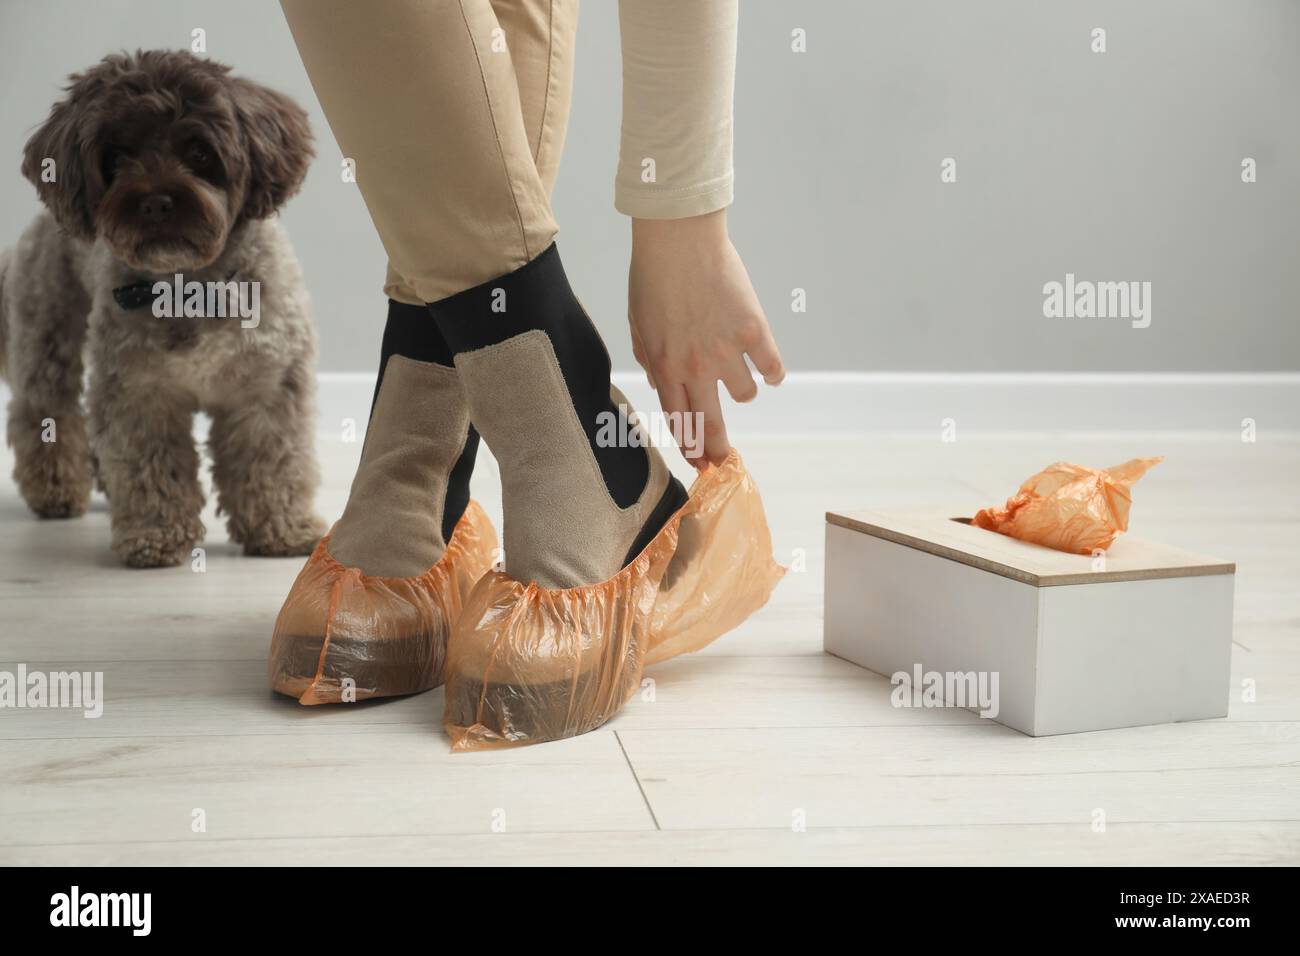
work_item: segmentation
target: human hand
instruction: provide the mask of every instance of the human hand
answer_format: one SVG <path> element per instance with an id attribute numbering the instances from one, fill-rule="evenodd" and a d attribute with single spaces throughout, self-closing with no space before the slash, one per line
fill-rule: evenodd
<path id="1" fill-rule="evenodd" d="M 745 359 L 746 353 L 768 385 L 777 386 L 786 375 L 781 356 L 742 260 L 728 237 L 724 209 L 701 216 L 672 220 L 633 219 L 628 305 L 633 349 L 670 422 L 685 422 L 693 412 L 702 420 L 702 454 L 683 447 L 683 453 L 694 467 L 701 469 L 708 463 L 721 464 L 730 449 L 716 386 L 720 379 L 736 402 L 750 402 L 758 391 Z"/>

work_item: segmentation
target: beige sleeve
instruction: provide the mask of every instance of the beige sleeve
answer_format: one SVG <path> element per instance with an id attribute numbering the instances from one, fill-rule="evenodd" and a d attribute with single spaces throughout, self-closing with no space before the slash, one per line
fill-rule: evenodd
<path id="1" fill-rule="evenodd" d="M 733 197 L 732 118 L 738 10 L 738 0 L 620 0 L 619 7 L 623 68 L 623 108 L 619 166 L 615 186 L 615 208 L 635 218 L 664 219 L 696 216 L 729 206 Z"/>

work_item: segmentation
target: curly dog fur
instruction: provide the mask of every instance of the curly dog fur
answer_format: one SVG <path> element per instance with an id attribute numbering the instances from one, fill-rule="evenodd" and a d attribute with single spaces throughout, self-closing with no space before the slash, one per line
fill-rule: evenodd
<path id="1" fill-rule="evenodd" d="M 300 186 L 312 155 L 310 127 L 303 109 L 283 95 L 229 74 L 229 68 L 185 52 L 153 51 L 111 55 L 77 76 L 25 147 L 22 169 L 47 208 L 0 259 L 0 369 L 12 386 L 6 434 L 15 454 L 14 478 L 27 504 L 41 517 L 62 518 L 84 514 L 94 483 L 109 497 L 113 549 L 128 566 L 172 566 L 186 560 L 204 535 L 198 453 L 191 430 L 196 411 L 209 414 L 213 481 L 231 538 L 255 555 L 307 554 L 325 528 L 312 506 L 320 475 L 314 454 L 314 334 L 301 270 L 283 228 L 270 217 Z M 123 309 L 113 290 L 151 279 L 170 282 L 180 273 L 184 281 L 258 283 L 260 308 L 257 324 L 217 317 L 161 318 L 150 308 Z"/>

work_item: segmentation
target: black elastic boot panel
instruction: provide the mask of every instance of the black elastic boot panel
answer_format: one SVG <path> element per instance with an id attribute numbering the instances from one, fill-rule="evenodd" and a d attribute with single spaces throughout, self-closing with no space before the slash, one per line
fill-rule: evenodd
<path id="1" fill-rule="evenodd" d="M 389 358 L 394 354 L 418 361 L 454 368 L 453 353 L 424 306 L 412 305 L 389 299 L 387 320 L 382 339 L 380 361 L 371 412 L 377 399 Z M 480 436 L 471 424 L 462 452 L 449 474 L 443 510 L 442 526 L 443 542 L 448 543 L 470 499 L 470 480 L 474 467 Z"/>
<path id="2" fill-rule="evenodd" d="M 687 503 L 689 497 L 685 488 L 677 478 L 670 475 L 667 486 L 638 536 L 625 554 L 623 562 L 624 567 L 631 563 L 649 544 L 673 515 Z"/>
<path id="3" fill-rule="evenodd" d="M 548 336 L 569 394 L 610 495 L 621 509 L 631 506 L 642 496 L 649 476 L 649 459 L 644 447 L 603 447 L 596 441 L 601 412 L 619 414 L 610 397 L 610 357 L 596 329 L 570 287 L 555 243 L 534 259 L 513 272 L 427 306 L 441 334 L 455 355 L 495 345 L 530 331 L 541 330 Z"/>
<path id="4" fill-rule="evenodd" d="M 454 367 L 454 355 L 424 306 L 407 304 L 389 298 L 387 319 L 381 343 L 381 357 L 375 391 L 377 397 L 389 357 L 395 354 L 418 361 L 437 364 L 447 367 Z"/>

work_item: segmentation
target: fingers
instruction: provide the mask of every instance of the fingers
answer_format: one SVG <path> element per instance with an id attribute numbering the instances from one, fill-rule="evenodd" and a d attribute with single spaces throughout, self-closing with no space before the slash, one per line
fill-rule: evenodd
<path id="1" fill-rule="evenodd" d="M 752 374 L 742 354 L 739 354 L 727 361 L 721 371 L 720 376 L 733 400 L 739 403 L 746 403 L 752 401 L 757 395 L 758 390 Z"/>
<path id="2" fill-rule="evenodd" d="M 686 383 L 686 391 L 691 411 L 704 415 L 702 427 L 705 459 L 714 464 L 722 464 L 731 448 L 728 440 L 717 391 L 717 380 L 711 379 L 694 381 Z"/>
<path id="3" fill-rule="evenodd" d="M 684 458 L 696 468 L 702 468 L 707 460 L 703 456 L 703 447 L 700 435 L 688 426 L 692 422 L 689 402 L 685 388 L 680 384 L 671 384 L 657 390 L 662 409 L 669 423 L 683 423 L 679 426 L 673 425 L 675 435 Z"/>
<path id="4" fill-rule="evenodd" d="M 767 323 L 763 322 L 760 328 L 746 344 L 745 349 L 756 368 L 763 377 L 766 384 L 772 386 L 779 385 L 785 376 L 785 368 L 778 348 Z"/>

